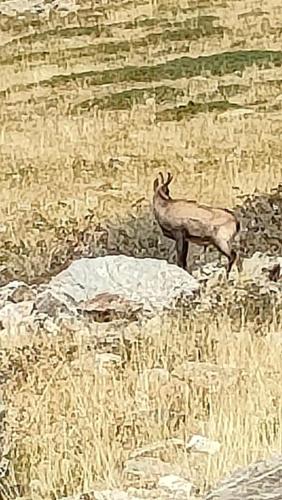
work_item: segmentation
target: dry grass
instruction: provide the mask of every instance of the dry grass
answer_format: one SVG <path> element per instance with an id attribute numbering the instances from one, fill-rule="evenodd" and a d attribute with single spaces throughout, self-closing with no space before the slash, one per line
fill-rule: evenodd
<path id="1" fill-rule="evenodd" d="M 92 231 L 98 221 L 112 232 L 112 247 L 133 254 L 132 238 L 140 241 L 139 255 L 158 255 L 158 249 L 150 247 L 150 239 L 157 238 L 151 217 L 138 226 L 135 220 L 149 209 L 153 177 L 161 167 L 175 173 L 173 193 L 231 207 L 240 201 L 240 195 L 258 190 L 269 192 L 282 178 L 281 54 L 265 52 L 281 49 L 282 10 L 279 1 L 255 2 L 258 10 L 247 0 L 217 4 L 208 2 L 144 2 L 111 2 L 103 7 L 98 29 L 82 1 L 78 16 L 63 22 L 57 18 L 29 29 L 21 20 L 6 32 L 4 19 L 0 38 L 1 48 L 0 220 L 1 226 L 0 262 L 3 266 L 2 281 L 16 277 L 31 281 L 37 277 L 49 275 L 75 256 L 88 253 L 87 243 L 81 236 L 80 230 Z M 17 343 L 39 346 L 39 353 L 29 361 L 25 353 L 15 355 L 24 374 L 5 389 L 15 441 L 15 468 L 18 481 L 26 485 L 36 478 L 41 482 L 42 498 L 54 498 L 90 487 L 118 486 L 127 481 L 120 476 L 122 463 L 131 448 L 165 437 L 201 432 L 224 443 L 219 457 L 203 463 L 204 475 L 209 485 L 235 466 L 268 454 L 272 448 L 281 448 L 281 352 L 275 345 L 254 335 L 254 324 L 248 319 L 235 326 L 226 314 L 211 319 L 162 318 L 152 327 L 152 341 L 143 341 L 122 368 L 99 375 L 94 368 L 85 369 L 82 341 L 63 330 L 56 340 L 45 334 L 9 339 L 5 360 L 10 359 Z M 159 366 L 172 370 L 188 359 L 195 359 L 198 348 L 202 353 L 202 359 L 242 369 L 242 380 L 236 385 L 204 396 L 197 386 L 181 384 L 179 390 L 154 388 L 150 401 L 151 414 L 142 415 L 136 402 L 136 383 L 141 369 Z M 265 336 L 280 329 L 271 310 L 262 328 Z M 190 61 L 176 62 L 181 56 L 207 56 L 204 63 L 192 66 Z M 74 371 L 66 353 L 72 344 L 81 369 Z M 123 162 L 112 167 L 108 160 L 118 156 Z M 178 120 L 176 105 L 182 105 L 182 120 Z M 230 58 L 213 56 L 230 50 Z M 172 412 L 160 417 L 163 408 L 172 408 Z M 93 246 L 91 254 L 107 251 Z M 174 458 L 180 462 L 187 459 L 180 454 Z M 199 16 L 217 16 L 214 21 Z M 161 64 L 157 72 L 151 68 Z"/>
<path id="2" fill-rule="evenodd" d="M 170 437 L 188 438 L 191 433 L 203 434 L 222 442 L 222 452 L 210 461 L 201 457 L 192 464 L 181 450 L 177 453 L 168 451 L 162 458 L 190 467 L 193 480 L 202 490 L 239 464 L 246 464 L 258 457 L 268 456 L 272 449 L 281 449 L 281 352 L 268 338 L 256 337 L 254 324 L 248 323 L 235 330 L 229 317 L 222 315 L 210 322 L 188 321 L 177 315 L 172 318 L 162 318 L 140 332 L 141 338 L 150 333 L 149 339 L 133 350 L 132 359 L 122 368 L 111 368 L 102 373 L 94 367 L 95 349 L 90 350 L 91 362 L 84 346 L 77 337 L 70 339 L 64 331 L 58 339 L 39 336 L 28 341 L 34 345 L 28 351 L 39 351 L 29 361 L 27 353 L 15 355 L 15 366 L 20 365 L 18 380 L 8 385 L 7 394 L 10 405 L 11 425 L 16 445 L 16 468 L 18 481 L 26 486 L 31 480 L 40 480 L 43 498 L 58 498 L 65 493 L 105 487 L 121 487 L 130 484 L 122 474 L 122 463 L 134 448 Z M 197 359 L 200 353 L 202 362 L 214 362 L 228 374 L 227 368 L 239 370 L 237 384 L 228 384 L 228 375 L 222 375 L 214 388 L 207 388 L 197 376 L 191 384 L 185 375 L 184 362 Z M 166 383 L 154 378 L 145 391 L 140 393 L 139 373 L 153 367 L 167 368 L 173 377 Z M 270 335 L 278 326 L 269 322 L 264 327 L 264 334 Z M 72 345 L 77 349 L 73 354 L 66 355 Z M 145 410 L 141 404 L 145 396 L 147 403 Z"/>

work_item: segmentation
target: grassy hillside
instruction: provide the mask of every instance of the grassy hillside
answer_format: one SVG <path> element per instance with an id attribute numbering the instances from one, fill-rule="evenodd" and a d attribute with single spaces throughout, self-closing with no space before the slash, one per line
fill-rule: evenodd
<path id="1" fill-rule="evenodd" d="M 170 244 L 160 237 L 150 209 L 153 179 L 160 169 L 169 170 L 175 175 L 171 193 L 210 203 L 231 207 L 242 202 L 242 195 L 262 191 L 268 193 L 282 180 L 282 6 L 280 0 L 222 0 L 109 0 L 98 4 L 79 0 L 79 12 L 63 18 L 54 12 L 47 21 L 34 14 L 11 18 L 0 14 L 0 194 L 0 246 L 1 284 L 15 278 L 31 282 L 44 280 L 80 255 L 102 255 L 116 251 L 139 256 L 168 257 Z M 190 319 L 181 314 L 156 321 L 151 332 L 152 341 L 142 342 L 121 370 L 114 370 L 105 376 L 84 368 L 84 352 L 73 332 L 63 328 L 55 339 L 41 331 L 34 337 L 29 332 L 1 342 L 8 373 L 12 357 L 18 379 L 12 378 L 6 394 L 13 416 L 10 421 L 17 446 L 14 459 L 17 481 L 28 487 L 30 481 L 39 480 L 44 492 L 40 498 L 49 499 L 95 487 L 125 486 L 127 481 L 121 478 L 122 462 L 132 448 L 169 436 L 180 436 L 193 432 L 202 433 L 220 441 L 223 449 L 219 457 L 203 464 L 201 491 L 235 466 L 268 454 L 271 448 L 281 447 L 281 356 L 275 345 L 265 341 L 264 337 L 281 330 L 276 311 L 270 307 L 266 316 L 249 317 L 243 308 L 240 322 L 234 323 L 227 310 L 210 318 Z M 239 384 L 213 391 L 191 384 L 164 393 L 157 385 L 150 396 L 151 414 L 139 414 L 135 399 L 138 373 L 146 368 L 160 366 L 171 370 L 188 360 L 197 360 L 200 351 L 202 361 L 215 363 L 220 367 L 240 367 L 243 375 Z M 69 350 L 82 368 L 75 372 L 69 363 Z M 164 405 L 171 410 L 163 418 L 161 411 Z M 174 460 L 182 462 L 186 458 L 180 453 Z M 25 417 L 18 424 L 24 408 Z M 263 336 L 254 335 L 259 329 Z"/>

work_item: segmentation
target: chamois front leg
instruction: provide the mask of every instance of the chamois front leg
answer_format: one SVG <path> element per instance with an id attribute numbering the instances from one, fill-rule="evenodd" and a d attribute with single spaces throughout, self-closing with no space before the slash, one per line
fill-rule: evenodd
<path id="1" fill-rule="evenodd" d="M 189 247 L 189 245 L 188 241 L 182 233 L 176 236 L 176 245 L 177 261 L 177 265 L 182 268 L 188 271 L 187 266 L 187 259 Z"/>

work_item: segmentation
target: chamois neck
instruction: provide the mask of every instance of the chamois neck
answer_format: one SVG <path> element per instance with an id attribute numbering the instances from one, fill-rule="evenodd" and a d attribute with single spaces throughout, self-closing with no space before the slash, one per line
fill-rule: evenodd
<path id="1" fill-rule="evenodd" d="M 154 202 L 155 206 L 162 207 L 166 207 L 171 201 L 170 197 L 166 197 L 166 196 L 163 197 L 158 194 L 156 194 Z"/>
<path id="2" fill-rule="evenodd" d="M 161 197 L 155 195 L 153 199 L 153 209 L 155 214 L 159 213 L 160 209 L 161 210 L 166 206 L 166 202 L 160 198 Z"/>

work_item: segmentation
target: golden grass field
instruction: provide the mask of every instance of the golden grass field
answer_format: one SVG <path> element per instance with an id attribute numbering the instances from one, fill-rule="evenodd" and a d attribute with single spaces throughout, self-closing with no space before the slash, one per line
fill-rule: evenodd
<path id="1" fill-rule="evenodd" d="M 153 179 L 160 169 L 171 171 L 176 176 L 171 188 L 173 196 L 184 195 L 204 202 L 231 207 L 242 202 L 241 196 L 259 191 L 268 193 L 282 180 L 282 6 L 280 0 L 212 0 L 109 0 L 99 4 L 79 0 L 80 11 L 63 19 L 54 14 L 48 22 L 35 15 L 12 20 L 0 15 L 0 131 L 0 259 L 2 284 L 11 279 L 43 280 L 80 255 L 102 255 L 108 250 L 93 238 L 96 224 L 110 228 L 109 250 L 141 256 L 161 256 L 155 244 L 159 236 L 150 211 Z M 282 432 L 281 352 L 267 337 L 281 331 L 278 312 L 273 306 L 265 317 L 249 318 L 242 309 L 241 321 L 233 322 L 227 309 L 211 317 L 189 318 L 180 312 L 160 318 L 153 323 L 150 340 L 144 340 L 145 332 L 139 331 L 141 340 L 122 368 L 99 374 L 85 364 L 85 347 L 78 334 L 64 329 L 56 338 L 44 332 L 15 334 L 5 341 L 0 338 L 2 369 L 13 375 L 3 390 L 9 408 L 8 428 L 13 434 L 15 482 L 28 488 L 40 480 L 38 492 L 28 493 L 28 498 L 54 499 L 95 488 L 127 487 L 127 480 L 120 472 L 130 450 L 166 437 L 185 437 L 192 433 L 203 434 L 222 443 L 222 451 L 211 459 L 201 459 L 201 474 L 195 475 L 202 493 L 233 468 L 281 449 Z M 164 387 L 156 385 L 149 391 L 150 413 L 138 414 L 136 395 L 138 375 L 144 368 L 163 367 L 171 371 L 189 360 L 197 360 L 199 351 L 203 361 L 241 369 L 242 375 L 238 384 L 225 387 L 225 376 L 216 392 L 190 384 Z M 165 457 L 180 464 L 188 460 L 185 453 Z M 167 257 L 167 243 L 162 242 L 162 257 Z M 263 335 L 255 336 L 259 324 Z M 11 493 L 3 493 L 3 498 L 13 498 Z M 80 368 L 72 369 L 73 358 Z"/>

